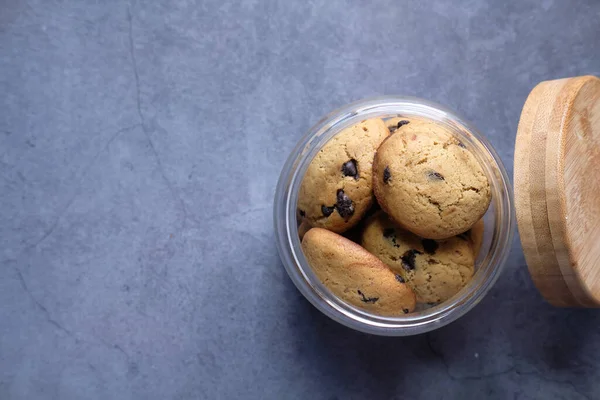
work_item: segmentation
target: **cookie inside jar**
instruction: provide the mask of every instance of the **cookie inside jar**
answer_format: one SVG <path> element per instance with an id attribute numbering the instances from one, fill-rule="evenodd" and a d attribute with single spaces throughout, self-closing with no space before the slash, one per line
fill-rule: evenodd
<path id="1" fill-rule="evenodd" d="M 468 285 L 477 270 L 478 258 L 484 253 L 486 217 L 492 197 L 490 183 L 484 170 L 464 139 L 452 126 L 417 115 L 381 115 L 363 120 L 341 129 L 321 147 L 309 164 L 300 185 L 297 204 L 298 235 L 308 262 L 322 284 L 343 301 L 366 312 L 386 316 L 400 316 L 413 314 L 446 302 Z M 403 294 L 404 307 L 397 307 L 399 292 Z M 406 299 L 412 296 L 416 299 L 413 307 Z"/>

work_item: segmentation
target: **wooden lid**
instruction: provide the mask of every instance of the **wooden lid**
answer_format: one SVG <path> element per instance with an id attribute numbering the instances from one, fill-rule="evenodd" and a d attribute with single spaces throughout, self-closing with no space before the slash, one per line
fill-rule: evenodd
<path id="1" fill-rule="evenodd" d="M 542 82 L 533 89 L 525 103 L 519 124 L 515 148 L 514 171 L 515 198 L 517 219 L 522 245 L 530 273 L 541 294 L 553 305 L 567 307 L 600 307 L 600 80 L 593 75 Z"/>

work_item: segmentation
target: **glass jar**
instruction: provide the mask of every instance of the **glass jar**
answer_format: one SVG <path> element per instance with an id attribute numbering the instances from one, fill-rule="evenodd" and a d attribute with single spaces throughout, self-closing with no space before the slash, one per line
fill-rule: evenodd
<path id="1" fill-rule="evenodd" d="M 278 250 L 285 269 L 298 290 L 319 310 L 334 320 L 351 328 L 368 333 L 392 336 L 402 336 L 422 333 L 439 328 L 459 318 L 475 306 L 487 293 L 499 277 L 511 247 L 515 227 L 512 189 L 505 169 L 500 158 L 488 141 L 469 123 L 457 114 L 438 104 L 412 97 L 386 96 L 359 101 L 343 107 L 327 115 L 307 132 L 292 151 L 283 168 L 277 186 L 274 203 L 274 223 Z M 476 272 L 470 282 L 456 295 L 440 304 L 400 317 L 386 317 L 370 313 L 343 302 L 323 285 L 316 276 L 303 254 L 298 233 L 297 204 L 299 189 L 306 170 L 315 155 L 328 140 L 345 128 L 368 118 L 389 118 L 398 116 L 427 118 L 447 127 L 473 154 L 479 161 L 490 182 L 492 197 L 490 206 L 484 217 L 484 230 L 483 243 L 475 265 Z"/>

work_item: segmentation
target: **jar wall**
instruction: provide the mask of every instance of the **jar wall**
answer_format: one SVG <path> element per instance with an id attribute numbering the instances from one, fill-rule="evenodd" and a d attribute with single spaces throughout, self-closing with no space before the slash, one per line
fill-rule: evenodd
<path id="1" fill-rule="evenodd" d="M 312 304 L 329 317 L 351 328 L 368 333 L 393 336 L 402 336 L 426 332 L 443 326 L 465 314 L 481 300 L 497 280 L 509 252 L 514 232 L 513 201 L 512 190 L 504 167 L 498 155 L 488 141 L 469 123 L 458 115 L 442 106 L 418 98 L 388 96 L 360 101 L 343 107 L 327 115 L 307 132 L 292 151 L 281 172 L 274 200 L 274 222 L 278 250 L 284 267 L 297 288 Z M 316 277 L 302 252 L 297 229 L 296 206 L 300 184 L 307 168 L 314 156 L 325 143 L 343 129 L 368 118 L 386 118 L 395 116 L 428 118 L 447 127 L 477 158 L 489 180 L 492 196 L 490 207 L 484 217 L 485 225 L 482 247 L 476 261 L 474 278 L 457 294 L 441 304 L 400 317 L 394 318 L 374 315 L 344 303 L 330 292 Z"/>

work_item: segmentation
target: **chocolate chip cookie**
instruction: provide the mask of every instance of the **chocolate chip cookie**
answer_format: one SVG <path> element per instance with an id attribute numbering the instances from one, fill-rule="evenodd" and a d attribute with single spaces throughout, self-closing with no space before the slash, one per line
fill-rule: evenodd
<path id="1" fill-rule="evenodd" d="M 395 274 L 380 260 L 359 245 L 340 235 L 321 228 L 312 228 L 304 236 L 302 243 L 303 252 L 313 270 L 322 283 L 338 297 L 344 301 L 356 307 L 372 313 L 384 316 L 401 316 L 413 311 L 416 303 L 415 295 L 408 285 L 404 284 L 401 276 Z"/>
<path id="2" fill-rule="evenodd" d="M 491 195 L 489 182 L 481 166 L 471 152 L 442 125 L 427 121 L 417 123 L 414 121 L 398 129 L 384 141 L 378 149 L 373 164 L 373 184 L 374 192 L 381 207 L 394 221 L 406 229 L 420 236 L 431 239 L 441 239 L 448 238 L 467 231 L 484 215 L 490 203 Z"/>
<path id="3" fill-rule="evenodd" d="M 362 237 L 362 244 L 364 248 L 382 260 L 392 271 L 400 276 L 416 293 L 417 301 L 421 303 L 438 303 L 446 300 L 461 290 L 469 281 L 474 273 L 474 256 L 470 241 L 458 237 L 454 237 L 443 240 L 423 239 L 401 228 L 392 222 L 385 213 L 379 212 L 367 220 Z"/>
<path id="4" fill-rule="evenodd" d="M 311 226 L 325 228 L 335 232 L 342 233 L 358 223 L 373 203 L 372 178 L 372 165 L 375 152 L 381 143 L 390 133 L 382 119 L 369 119 L 343 130 L 326 143 L 313 159 L 306 172 L 300 188 L 297 206 L 299 215 Z"/>

